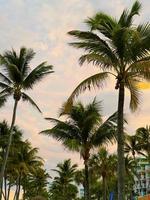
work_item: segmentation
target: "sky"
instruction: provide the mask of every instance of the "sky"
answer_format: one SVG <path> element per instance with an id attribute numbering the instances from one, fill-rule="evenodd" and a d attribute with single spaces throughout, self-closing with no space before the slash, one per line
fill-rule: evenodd
<path id="1" fill-rule="evenodd" d="M 52 124 L 44 120 L 44 117 L 52 117 L 57 118 L 61 106 L 74 89 L 82 80 L 98 71 L 99 70 L 91 65 L 80 67 L 78 63 L 78 57 L 84 53 L 71 47 L 67 44 L 72 40 L 67 34 L 67 32 L 75 29 L 86 30 L 86 26 L 83 21 L 88 17 L 92 17 L 96 12 L 101 11 L 105 12 L 115 17 L 119 17 L 123 9 L 131 6 L 134 1 L 130 0 L 51 0 L 0 0 L 0 53 L 13 48 L 18 51 L 21 46 L 34 49 L 36 55 L 30 67 L 33 68 L 40 63 L 45 61 L 54 66 L 55 73 L 51 74 L 31 90 L 28 92 L 36 102 L 43 112 L 43 115 L 39 114 L 36 110 L 26 103 L 20 102 L 17 112 L 16 124 L 23 130 L 25 139 L 29 139 L 33 146 L 39 148 L 39 153 L 45 160 L 45 167 L 49 172 L 56 167 L 57 163 L 69 158 L 70 158 L 81 167 L 82 163 L 78 154 L 72 153 L 65 149 L 60 143 L 49 137 L 37 134 L 43 130 L 52 127 Z M 143 90 L 141 97 L 141 104 L 139 109 L 134 114 L 130 112 L 128 108 L 129 102 L 129 96 L 128 92 L 126 93 L 125 112 L 128 122 L 126 129 L 130 134 L 134 134 L 135 130 L 139 127 L 149 124 L 150 120 L 150 106 L 149 101 L 150 97 L 149 84 L 147 89 Z M 97 100 L 102 100 L 103 112 L 104 119 L 117 110 L 117 97 L 118 93 L 114 88 L 114 80 L 110 80 L 105 86 L 104 89 L 97 90 L 90 92 L 86 92 L 78 97 L 85 103 L 91 102 L 96 95 Z M 149 0 L 141 0 L 142 6 L 142 10 L 141 15 L 136 18 L 135 23 L 142 23 L 150 20 L 149 14 L 150 2 Z M 13 99 L 9 99 L 5 107 L 1 108 L 0 120 L 6 119 L 10 123 L 11 121 L 13 105 Z M 114 148 L 110 148 L 111 152 L 115 150 Z"/>

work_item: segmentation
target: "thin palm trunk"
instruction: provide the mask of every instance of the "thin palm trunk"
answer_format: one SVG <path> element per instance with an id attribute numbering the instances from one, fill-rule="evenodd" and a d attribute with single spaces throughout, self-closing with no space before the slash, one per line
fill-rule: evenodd
<path id="1" fill-rule="evenodd" d="M 106 177 L 104 176 L 102 177 L 103 187 L 103 200 L 107 200 L 107 194 L 106 181 Z"/>
<path id="2" fill-rule="evenodd" d="M 4 175 L 4 189 L 5 193 L 4 191 L 5 196 L 4 200 L 7 200 L 7 182 L 6 175 Z"/>
<path id="3" fill-rule="evenodd" d="M 117 150 L 118 154 L 118 200 L 124 200 L 125 196 L 124 192 L 124 188 L 125 182 L 124 183 L 125 171 L 125 167 L 124 150 L 124 136 L 123 123 L 123 119 L 124 113 L 123 115 L 124 107 L 124 97 L 125 93 L 124 84 L 121 80 L 119 90 L 118 108 L 118 125 L 117 138 L 118 146 Z"/>
<path id="4" fill-rule="evenodd" d="M 8 188 L 7 200 L 9 200 L 10 192 L 11 186 L 10 182 Z"/>
<path id="5" fill-rule="evenodd" d="M 88 159 L 86 159 L 85 161 L 84 159 L 85 171 L 85 186 L 84 190 L 85 188 L 84 192 L 85 200 L 90 200 L 89 184 L 89 174 L 88 163 Z"/>
<path id="6" fill-rule="evenodd" d="M 10 126 L 9 134 L 8 145 L 6 150 L 6 154 L 5 154 L 3 163 L 1 168 L 0 177 L 0 185 L 2 185 L 3 181 L 4 174 L 6 166 L 6 164 L 8 159 L 11 143 L 12 143 L 13 129 L 15 122 L 16 116 L 16 112 L 17 108 L 18 100 L 15 100 L 13 112 L 11 127 Z M 0 197 L 2 197 L 2 188 L 0 192 Z"/>
<path id="7" fill-rule="evenodd" d="M 19 175 L 18 184 L 18 189 L 16 197 L 16 200 L 19 200 L 20 193 L 21 185 L 21 174 Z"/>

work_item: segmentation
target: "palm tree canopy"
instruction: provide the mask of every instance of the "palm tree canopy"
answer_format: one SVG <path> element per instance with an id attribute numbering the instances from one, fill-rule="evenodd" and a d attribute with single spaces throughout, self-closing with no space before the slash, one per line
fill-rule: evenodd
<path id="1" fill-rule="evenodd" d="M 126 152 L 129 156 L 130 152 L 135 159 L 135 157 L 136 154 L 140 154 L 143 155 L 141 149 L 141 147 L 139 143 L 139 139 L 137 135 L 136 134 L 134 135 L 126 135 L 125 148 L 125 154 Z"/>
<path id="2" fill-rule="evenodd" d="M 138 89 L 138 85 L 139 81 L 150 80 L 150 24 L 148 23 L 136 26 L 133 23 L 134 17 L 139 14 L 141 7 L 140 1 L 135 1 L 135 2 L 130 10 L 124 10 L 122 14 L 119 19 L 115 19 L 105 13 L 99 12 L 94 16 L 86 20 L 86 24 L 88 25 L 89 31 L 72 30 L 68 34 L 72 36 L 78 40 L 70 43 L 71 46 L 85 50 L 86 54 L 80 57 L 79 62 L 81 65 L 86 62 L 97 66 L 100 68 L 101 72 L 90 77 L 81 82 L 77 87 L 72 93 L 67 102 L 67 105 L 70 105 L 76 96 L 87 89 L 93 87 L 101 87 L 106 80 L 109 75 L 113 75 L 116 79 L 116 89 L 118 89 L 121 82 L 124 82 L 125 87 L 129 89 L 131 98 L 130 105 L 131 110 L 134 111 L 137 107 L 140 102 L 139 97 L 140 94 Z"/>
<path id="3" fill-rule="evenodd" d="M 45 118 L 56 124 L 53 128 L 42 131 L 41 133 L 46 135 L 51 136 L 59 141 L 61 141 L 65 146 L 66 147 L 73 151 L 77 151 L 84 157 L 89 156 L 89 152 L 92 147 L 101 145 L 102 143 L 106 143 L 110 141 L 110 140 L 114 138 L 116 130 L 116 125 L 117 115 L 116 113 L 110 117 L 104 122 L 102 122 L 101 107 L 101 103 L 96 101 L 94 98 L 93 102 L 85 106 L 81 103 L 76 103 L 68 113 L 64 113 L 64 116 L 66 116 L 66 121 L 61 121 L 57 119 L 51 118 Z"/>
<path id="4" fill-rule="evenodd" d="M 109 155 L 109 154 L 106 148 L 105 147 L 101 147 L 99 148 L 97 153 L 93 155 L 92 156 L 90 160 L 90 165 L 93 169 L 97 171 L 99 176 L 104 176 L 110 179 L 110 177 L 116 174 L 117 164 L 117 156 L 115 154 Z"/>
<path id="5" fill-rule="evenodd" d="M 138 138 L 139 144 L 142 150 L 146 152 L 148 158 L 150 161 L 150 126 L 147 125 L 146 127 L 142 127 L 137 129 L 136 132 L 136 134 Z"/>
<path id="6" fill-rule="evenodd" d="M 21 143 L 16 150 L 17 151 L 11 152 L 10 163 L 10 164 L 13 168 L 14 165 L 14 168 L 17 174 L 21 173 L 21 174 L 25 176 L 26 175 L 30 173 L 34 173 L 39 167 L 43 166 L 43 159 L 41 157 L 37 156 L 38 150 L 37 148 L 32 148 L 31 144 L 30 142 L 26 140 L 25 142 L 22 141 Z"/>
<path id="7" fill-rule="evenodd" d="M 55 180 L 56 183 L 65 184 L 65 185 L 69 184 L 73 182 L 77 167 L 76 163 L 75 165 L 74 163 L 72 166 L 71 161 L 69 158 L 68 160 L 66 160 L 62 163 L 57 164 L 57 169 L 53 169 L 53 171 L 57 172 L 58 176 L 56 176 L 54 180 Z"/>
<path id="8" fill-rule="evenodd" d="M 25 101 L 30 102 L 32 105 L 40 111 L 40 110 L 33 100 L 25 93 L 26 90 L 31 89 L 32 89 L 35 84 L 41 80 L 47 75 L 54 72 L 52 70 L 53 66 L 49 65 L 48 66 L 46 62 L 44 62 L 40 64 L 32 70 L 31 71 L 30 63 L 31 61 L 34 57 L 35 53 L 32 49 L 28 49 L 24 47 L 22 47 L 19 52 L 18 55 L 14 49 L 10 50 L 12 51 L 7 51 L 2 55 L 0 55 L 0 60 L 2 67 L 1 66 L 0 77 L 1 81 L 0 82 L 0 88 L 4 89 L 0 92 L 1 98 L 1 99 L 0 103 L 3 104 L 8 96 L 13 95 L 15 100 L 20 100 L 21 97 L 23 101 Z"/>

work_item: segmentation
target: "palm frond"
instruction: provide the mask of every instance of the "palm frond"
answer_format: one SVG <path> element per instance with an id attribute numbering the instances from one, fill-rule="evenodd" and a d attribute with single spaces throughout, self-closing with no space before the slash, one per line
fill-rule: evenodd
<path id="1" fill-rule="evenodd" d="M 7 84 L 12 84 L 12 82 L 7 76 L 0 72 L 0 77 L 1 81 Z"/>
<path id="2" fill-rule="evenodd" d="M 111 68 L 116 69 L 115 66 L 116 66 L 114 61 L 113 63 L 112 61 L 109 57 L 101 55 L 94 53 L 89 53 L 91 54 L 86 54 L 81 56 L 79 59 L 79 64 L 82 65 L 86 62 L 89 64 L 90 63 L 91 63 L 96 66 L 100 67 L 100 69 L 105 70 L 109 70 L 113 69 Z"/>
<path id="3" fill-rule="evenodd" d="M 103 56 L 108 56 L 113 62 L 117 62 L 117 58 L 114 52 L 105 40 L 100 38 L 99 36 L 92 32 L 86 32 L 75 30 L 74 31 L 70 31 L 68 34 L 72 36 L 73 36 L 79 40 L 79 42 L 71 42 L 70 45 L 77 48 L 81 48 L 88 52 L 89 53 L 94 53 L 99 54 Z"/>
<path id="4" fill-rule="evenodd" d="M 10 85 L 6 84 L 8 83 L 0 82 L 0 88 L 5 89 L 7 88 L 11 88 Z"/>
<path id="5" fill-rule="evenodd" d="M 98 145 L 102 144 L 106 142 L 107 143 L 114 139 L 116 139 L 117 127 L 117 125 L 118 113 L 116 112 L 107 119 L 106 120 L 101 126 L 100 125 L 96 132 L 96 134 L 92 136 L 92 140 L 94 141 L 94 144 L 100 146 Z"/>
<path id="6" fill-rule="evenodd" d="M 26 76 L 28 74 L 29 70 L 29 66 L 28 66 L 30 62 L 34 57 L 35 53 L 32 49 L 28 49 L 25 47 L 21 47 L 20 50 L 18 58 L 19 62 L 19 68 L 23 76 Z"/>
<path id="7" fill-rule="evenodd" d="M 126 77 L 125 86 L 126 87 L 129 89 L 130 95 L 130 107 L 131 111 L 132 111 L 134 112 L 138 107 L 140 103 L 140 93 L 137 83 L 138 85 L 138 81 L 133 79 L 133 78 L 128 77 L 127 79 Z"/>
<path id="8" fill-rule="evenodd" d="M 69 139 L 75 139 L 79 140 L 80 139 L 79 132 L 78 128 L 74 126 L 70 123 L 68 122 L 64 122 L 57 119 L 51 118 L 46 118 L 46 119 L 51 121 L 56 124 L 53 128 L 45 130 L 40 132 L 40 134 L 44 134 L 50 136 L 51 136 L 59 141 L 63 141 L 63 142 Z"/>
<path id="9" fill-rule="evenodd" d="M 92 32 L 93 30 L 97 30 L 101 33 L 106 37 L 110 39 L 112 38 L 113 32 L 114 30 L 118 25 L 115 19 L 112 17 L 102 12 L 98 12 L 94 17 L 90 18 L 89 18 L 85 21 L 87 25 L 91 28 Z"/>
<path id="10" fill-rule="evenodd" d="M 135 1 L 135 2 L 132 7 L 130 11 L 126 9 L 124 10 L 120 18 L 118 23 L 122 26 L 120 27 L 130 27 L 132 25 L 133 19 L 134 16 L 139 14 L 139 12 L 141 8 L 141 3 L 140 5 L 139 1 Z"/>
<path id="11" fill-rule="evenodd" d="M 1 95 L 0 96 L 0 107 L 4 106 L 6 102 L 9 95 L 10 94 L 3 94 Z"/>
<path id="12" fill-rule="evenodd" d="M 26 89 L 31 89 L 35 83 L 39 82 L 39 81 L 47 75 L 54 72 L 53 70 L 52 72 L 53 66 L 51 65 L 47 65 L 46 62 L 43 62 L 34 69 L 32 71 L 25 79 L 24 81 L 23 79 L 23 88 Z"/>
<path id="13" fill-rule="evenodd" d="M 40 109 L 37 105 L 31 98 L 32 97 L 29 97 L 26 93 L 22 92 L 22 100 L 25 101 L 29 102 L 32 106 L 36 108 L 40 113 L 42 113 Z"/>
<path id="14" fill-rule="evenodd" d="M 21 73 L 16 65 L 10 63 L 10 64 L 7 65 L 5 69 L 6 69 L 9 75 L 9 77 L 11 80 L 13 82 L 17 84 L 20 84 L 22 82 L 22 78 Z"/>
<path id="15" fill-rule="evenodd" d="M 128 71 L 134 72 L 136 74 L 140 77 L 148 81 L 150 81 L 150 56 L 148 56 L 144 58 L 136 62 L 135 62 L 129 66 Z"/>
<path id="16" fill-rule="evenodd" d="M 102 89 L 104 82 L 108 77 L 108 73 L 106 72 L 101 72 L 103 73 L 99 73 L 92 76 L 86 79 L 79 84 L 72 93 L 65 104 L 65 109 L 66 111 L 69 110 L 70 106 L 71 107 L 74 100 L 78 95 L 79 97 L 79 94 L 83 92 L 87 89 L 89 89 L 90 91 L 91 87 L 95 88 L 99 88 L 101 87 Z"/>

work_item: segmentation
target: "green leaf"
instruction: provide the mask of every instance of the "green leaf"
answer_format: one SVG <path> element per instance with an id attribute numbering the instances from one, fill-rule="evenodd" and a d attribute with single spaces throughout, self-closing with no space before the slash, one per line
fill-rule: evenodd
<path id="1" fill-rule="evenodd" d="M 34 69 L 32 71 L 25 79 L 23 82 L 23 88 L 26 89 L 32 89 L 33 85 L 38 82 L 43 78 L 49 74 L 55 72 L 53 71 L 52 70 L 53 66 L 51 65 L 47 65 L 46 62 L 43 62 Z"/>
<path id="2" fill-rule="evenodd" d="M 32 97 L 30 97 L 26 94 L 22 92 L 22 96 L 21 94 L 22 98 L 22 100 L 25 101 L 29 102 L 32 106 L 36 108 L 40 113 L 42 113 L 40 109 L 37 105 L 31 98 Z"/>

